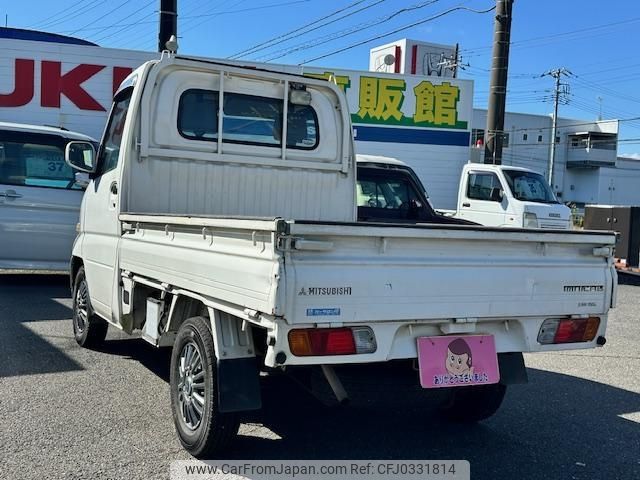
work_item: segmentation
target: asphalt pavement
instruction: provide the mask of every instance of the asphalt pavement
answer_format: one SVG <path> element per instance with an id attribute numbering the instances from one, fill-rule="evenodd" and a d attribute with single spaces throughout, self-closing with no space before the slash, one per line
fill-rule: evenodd
<path id="1" fill-rule="evenodd" d="M 263 410 L 245 416 L 238 439 L 224 457 L 234 459 L 469 459 L 473 479 L 640 479 L 640 287 L 622 285 L 619 290 L 618 306 L 610 315 L 606 346 L 596 350 L 526 355 L 530 383 L 510 387 L 502 407 L 494 417 L 476 426 L 450 425 L 439 418 L 434 403 L 420 394 L 407 395 L 386 377 L 375 378 L 372 388 L 358 390 L 367 394 L 347 408 L 326 408 L 285 376 L 263 378 Z M 100 351 L 83 350 L 73 341 L 68 283 L 64 276 L 1 276 L 0 281 L 0 479 L 145 479 L 168 478 L 170 461 L 190 458 L 177 441 L 171 418 L 168 381 L 169 352 L 156 350 L 140 339 L 131 338 L 111 328 L 106 344 Z"/>

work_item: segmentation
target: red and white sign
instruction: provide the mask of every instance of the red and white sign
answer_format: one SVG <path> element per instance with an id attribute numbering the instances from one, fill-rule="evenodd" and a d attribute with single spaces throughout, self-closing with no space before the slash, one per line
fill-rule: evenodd
<path id="1" fill-rule="evenodd" d="M 157 57 L 158 53 L 111 49 L 91 46 L 60 44 L 36 41 L 0 39 L 0 121 L 59 126 L 84 133 L 96 138 L 101 136 L 114 92 L 130 72 L 146 61 Z"/>

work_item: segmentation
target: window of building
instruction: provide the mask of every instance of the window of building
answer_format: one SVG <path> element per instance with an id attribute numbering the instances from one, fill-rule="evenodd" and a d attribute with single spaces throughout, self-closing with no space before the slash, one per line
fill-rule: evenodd
<path id="1" fill-rule="evenodd" d="M 571 148 L 576 149 L 584 149 L 588 148 L 588 142 L 587 138 L 573 137 L 571 139 Z"/>
<path id="2" fill-rule="evenodd" d="M 491 201 L 495 198 L 494 190 L 502 190 L 502 186 L 497 176 L 493 173 L 470 173 L 469 175 L 467 187 L 467 197 L 473 199 Z"/>
<path id="3" fill-rule="evenodd" d="M 471 145 L 473 146 L 477 146 L 478 144 L 478 140 L 480 140 L 482 146 L 484 143 L 484 137 L 485 133 L 484 129 L 472 129 L 471 140 Z"/>
<path id="4" fill-rule="evenodd" d="M 524 141 L 527 141 L 528 139 L 528 134 L 526 133 L 524 133 L 522 137 L 523 142 Z"/>
<path id="5" fill-rule="evenodd" d="M 542 135 L 538 135 L 537 140 L 540 144 L 543 140 L 543 136 Z"/>
<path id="6" fill-rule="evenodd" d="M 555 142 L 558 143 L 562 142 L 561 141 L 561 137 L 560 136 L 556 136 L 555 138 Z"/>
<path id="7" fill-rule="evenodd" d="M 224 99 L 222 128 L 223 142 L 265 146 L 282 147 L 282 131 L 283 101 L 274 98 L 232 93 L 224 93 Z M 189 139 L 205 141 L 217 141 L 218 127 L 219 93 L 215 91 L 192 89 L 183 93 L 180 100 L 178 116 L 178 128 L 181 135 Z M 287 119 L 287 148 L 309 150 L 316 148 L 319 140 L 319 130 L 316 112 L 311 106 L 305 106 L 289 104 Z"/>
<path id="8" fill-rule="evenodd" d="M 595 149 L 610 150 L 616 150 L 617 144 L 616 139 L 591 139 L 591 148 Z"/>
<path id="9" fill-rule="evenodd" d="M 505 148 L 509 147 L 510 134 L 508 133 L 504 133 L 502 134 L 503 142 L 503 147 Z"/>

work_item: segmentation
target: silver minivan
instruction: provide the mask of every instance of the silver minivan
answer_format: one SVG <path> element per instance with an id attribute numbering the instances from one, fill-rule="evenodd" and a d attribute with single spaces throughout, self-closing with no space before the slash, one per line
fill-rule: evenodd
<path id="1" fill-rule="evenodd" d="M 64 159 L 65 146 L 69 141 L 80 140 L 89 141 L 96 144 L 95 140 L 81 134 L 58 128 L 0 122 L 0 270 L 27 270 L 66 271 L 75 237 L 83 193 L 88 179 L 75 175 Z"/>

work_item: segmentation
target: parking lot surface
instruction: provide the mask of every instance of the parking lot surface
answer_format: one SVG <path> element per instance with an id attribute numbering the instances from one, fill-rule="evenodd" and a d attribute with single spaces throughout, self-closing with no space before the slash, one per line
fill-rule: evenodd
<path id="1" fill-rule="evenodd" d="M 530 383 L 511 387 L 500 411 L 492 418 L 474 427 L 447 424 L 438 417 L 435 405 L 421 395 L 405 395 L 381 377 L 364 399 L 344 408 L 325 408 L 286 376 L 264 378 L 263 410 L 246 416 L 239 437 L 225 458 L 237 459 L 469 459 L 473 479 L 640 479 L 640 287 L 620 286 L 617 308 L 611 312 L 606 347 L 595 350 L 526 355 Z M 191 458 L 179 445 L 173 426 L 169 401 L 169 354 L 111 328 L 106 345 L 99 351 L 83 350 L 73 340 L 67 277 L 43 276 L 1 276 L 0 285 L 0 479 L 137 479 L 168 478 L 170 461 Z"/>

